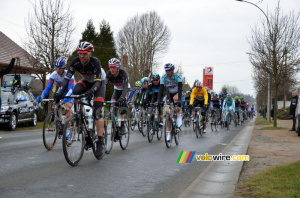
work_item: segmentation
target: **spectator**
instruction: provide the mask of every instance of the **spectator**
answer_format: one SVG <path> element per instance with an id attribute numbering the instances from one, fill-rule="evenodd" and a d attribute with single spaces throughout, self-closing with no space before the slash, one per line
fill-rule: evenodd
<path id="1" fill-rule="evenodd" d="M 19 59 L 19 56 L 17 55 L 15 55 L 12 59 L 10 63 L 7 68 L 1 71 L 0 72 L 0 79 L 3 75 L 7 74 L 12 70 L 16 59 Z M 1 103 L 2 105 L 1 100 L 1 83 L 0 86 L 0 111 L 1 109 Z"/>
<path id="2" fill-rule="evenodd" d="M 292 100 L 290 106 L 290 110 L 289 115 L 293 115 L 293 125 L 291 129 L 288 131 L 295 131 L 296 117 L 295 113 L 296 111 L 298 100 L 298 96 L 296 92 L 294 90 L 292 93 Z"/>

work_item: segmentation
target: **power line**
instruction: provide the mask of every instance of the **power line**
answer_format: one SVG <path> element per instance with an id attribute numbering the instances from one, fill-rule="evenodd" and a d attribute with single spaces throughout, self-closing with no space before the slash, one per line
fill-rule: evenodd
<path id="1" fill-rule="evenodd" d="M 216 65 L 227 64 L 238 63 L 245 62 L 249 62 L 249 60 L 246 61 L 246 60 L 242 61 L 238 61 L 232 62 L 216 63 L 212 63 L 206 64 L 202 63 L 191 65 L 183 65 L 186 66 L 192 66 L 207 65 L 212 65 L 212 66 Z"/>
<path id="2" fill-rule="evenodd" d="M 218 82 L 212 82 L 215 83 L 223 83 L 234 82 L 238 82 L 247 81 L 251 81 L 253 79 L 249 79 L 245 80 L 240 80 L 232 81 Z"/>

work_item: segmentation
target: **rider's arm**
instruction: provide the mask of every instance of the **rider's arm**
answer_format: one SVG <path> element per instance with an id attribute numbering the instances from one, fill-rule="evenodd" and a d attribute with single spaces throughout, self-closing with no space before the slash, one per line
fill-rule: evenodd
<path id="1" fill-rule="evenodd" d="M 204 96 L 205 102 L 203 103 L 207 105 L 208 103 L 208 95 L 207 90 L 203 87 L 202 86 L 202 90 L 204 90 Z"/>
<path id="2" fill-rule="evenodd" d="M 49 80 L 47 84 L 47 86 L 44 90 L 41 95 L 41 99 L 39 100 L 43 100 L 49 93 L 53 86 L 54 82 L 55 81 L 51 78 L 49 78 Z"/>
<path id="3" fill-rule="evenodd" d="M 102 75 L 101 68 L 101 64 L 99 60 L 97 59 L 96 58 L 94 62 L 95 66 L 95 72 L 94 70 L 95 74 L 94 83 L 91 89 L 95 92 L 96 91 L 99 89 L 100 89 L 102 82 L 101 75 L 102 77 L 101 73 Z"/>
<path id="4" fill-rule="evenodd" d="M 160 85 L 160 89 L 159 90 L 157 102 L 159 103 L 163 100 L 161 100 L 163 95 L 164 87 L 164 83 L 163 85 L 161 81 Z"/>
<path id="5" fill-rule="evenodd" d="M 126 71 L 124 69 L 123 71 L 123 75 L 122 79 L 123 77 L 122 81 L 123 85 L 122 97 L 125 98 L 127 95 L 129 81 L 128 83 L 128 76 Z"/>
<path id="6" fill-rule="evenodd" d="M 152 88 L 152 87 L 150 84 L 147 88 L 145 95 L 144 102 L 147 104 L 149 101 L 149 95 L 150 91 Z"/>
<path id="7" fill-rule="evenodd" d="M 66 95 L 67 96 L 69 96 L 73 94 L 73 91 L 75 84 L 76 83 L 74 78 L 73 78 L 69 81 L 68 86 L 68 91 Z M 64 100 L 65 103 L 69 101 L 68 100 L 66 97 Z"/>
<path id="8" fill-rule="evenodd" d="M 194 99 L 196 95 L 196 88 L 194 88 L 191 93 L 190 100 L 190 105 L 193 105 Z"/>
<path id="9" fill-rule="evenodd" d="M 131 101 L 136 90 L 136 87 L 134 87 L 131 92 L 129 97 L 128 100 L 127 104 L 129 104 Z"/>
<path id="10" fill-rule="evenodd" d="M 15 58 L 12 58 L 10 63 L 7 68 L 1 71 L 0 72 L 0 77 L 10 72 L 13 68 L 15 62 Z"/>
<path id="11" fill-rule="evenodd" d="M 225 98 L 222 105 L 222 109 L 225 109 L 226 101 L 226 100 Z"/>

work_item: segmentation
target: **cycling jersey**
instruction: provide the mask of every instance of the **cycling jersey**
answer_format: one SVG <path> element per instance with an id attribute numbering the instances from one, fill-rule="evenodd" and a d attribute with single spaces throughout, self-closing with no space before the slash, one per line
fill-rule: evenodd
<path id="1" fill-rule="evenodd" d="M 90 57 L 90 61 L 85 65 L 82 64 L 79 58 L 80 57 L 75 57 L 71 62 L 67 73 L 65 77 L 65 78 L 67 81 L 64 80 L 62 83 L 62 90 L 65 91 L 68 81 L 71 79 L 74 74 L 76 70 L 81 74 L 82 78 L 82 80 L 86 81 L 90 83 L 94 83 L 91 89 L 92 89 L 95 91 L 99 89 L 101 85 L 101 65 L 100 61 L 96 58 L 94 57 Z"/>
<path id="2" fill-rule="evenodd" d="M 153 103 L 156 102 L 158 96 L 160 85 L 160 83 L 157 84 L 159 85 L 156 85 L 152 83 L 150 83 L 147 88 L 145 99 L 145 101 L 146 103 L 151 102 Z M 150 95 L 155 95 L 155 101 L 152 100 L 152 101 L 149 99 L 153 99 L 153 96 Z"/>
<path id="3" fill-rule="evenodd" d="M 238 100 L 237 102 L 235 99 L 235 106 L 236 108 L 240 107 L 241 102 Z"/>
<path id="4" fill-rule="evenodd" d="M 134 87 L 131 92 L 129 96 L 127 104 L 129 104 L 133 98 L 134 94 L 135 96 L 134 102 L 137 98 L 137 95 L 139 91 L 136 87 Z"/>
<path id="5" fill-rule="evenodd" d="M 223 109 L 228 109 L 230 107 L 234 108 L 233 109 L 234 112 L 235 110 L 235 104 L 233 100 L 234 99 L 230 99 L 226 98 L 223 103 Z"/>
<path id="6" fill-rule="evenodd" d="M 143 102 L 146 94 L 147 88 L 141 88 L 138 92 L 136 98 L 136 102 L 135 100 L 136 104 L 141 105 Z"/>
<path id="7" fill-rule="evenodd" d="M 241 101 L 240 106 L 244 111 L 246 108 L 246 102 L 245 101 Z"/>
<path id="8" fill-rule="evenodd" d="M 122 91 L 122 97 L 126 98 L 129 87 L 130 88 L 128 76 L 126 71 L 122 69 L 119 69 L 118 75 L 115 77 L 112 75 L 110 71 L 108 72 L 107 73 L 105 81 L 106 84 L 108 84 L 109 80 L 114 85 L 114 89 Z"/>
<path id="9" fill-rule="evenodd" d="M 196 99 L 200 101 L 204 101 L 204 104 L 207 105 L 208 103 L 208 95 L 207 91 L 203 86 L 199 91 L 197 87 L 196 87 L 194 88 L 193 89 L 191 95 L 190 105 L 193 105 L 194 101 L 194 99 Z"/>
<path id="10" fill-rule="evenodd" d="M 216 108 L 218 108 L 218 110 L 221 106 L 220 100 L 218 99 L 213 99 L 211 102 L 213 107 Z"/>
<path id="11" fill-rule="evenodd" d="M 60 89 L 56 92 L 58 93 L 62 90 L 61 89 L 62 82 L 65 77 L 67 73 L 67 72 L 65 69 L 62 75 L 59 75 L 56 71 L 52 72 L 49 78 L 49 80 L 47 84 L 47 86 L 42 93 L 40 97 L 40 100 L 43 100 L 49 93 L 53 86 L 54 82 L 55 82 L 59 85 Z M 74 78 L 72 77 L 69 82 L 67 87 L 64 93 L 64 95 L 72 95 L 73 90 L 75 83 L 76 83 Z M 74 100 L 71 98 L 66 98 L 62 101 L 65 103 L 69 102 L 73 102 Z"/>
<path id="12" fill-rule="evenodd" d="M 160 84 L 164 85 L 169 91 L 169 93 L 173 94 L 178 93 L 178 83 L 181 82 L 182 84 L 182 79 L 181 75 L 177 74 L 179 73 L 174 73 L 172 77 L 168 77 L 167 74 L 164 74 L 161 79 L 160 82 Z"/>

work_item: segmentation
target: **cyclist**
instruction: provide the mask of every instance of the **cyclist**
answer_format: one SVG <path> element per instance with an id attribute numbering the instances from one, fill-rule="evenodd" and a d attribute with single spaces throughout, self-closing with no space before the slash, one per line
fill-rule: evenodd
<path id="1" fill-rule="evenodd" d="M 184 114 L 186 109 L 189 105 L 190 101 L 190 91 L 186 91 L 184 98 L 183 108 L 183 112 Z"/>
<path id="2" fill-rule="evenodd" d="M 141 88 L 138 93 L 136 97 L 137 98 L 135 102 L 137 106 L 138 105 L 139 105 L 143 107 L 143 113 L 144 113 L 146 106 L 146 104 L 144 100 L 146 95 L 147 90 L 149 82 L 148 83 L 148 79 L 147 77 L 143 77 L 141 80 L 142 86 L 141 84 Z M 151 97 L 150 95 L 149 97 Z"/>
<path id="3" fill-rule="evenodd" d="M 67 70 L 65 70 L 66 66 L 66 60 L 64 59 L 58 59 L 54 61 L 54 63 L 55 71 L 51 73 L 47 86 L 43 91 L 41 95 L 37 97 L 37 102 L 40 103 L 49 93 L 53 86 L 54 82 L 61 88 L 62 84 L 62 82 L 64 79 L 67 73 Z M 65 98 L 62 103 L 65 105 L 65 119 L 66 119 L 73 114 L 72 113 L 71 109 L 73 105 L 74 101 L 74 99 L 70 98 Z M 68 96 L 72 95 L 75 83 L 75 79 L 72 77 L 69 82 L 68 85 L 68 86 L 63 94 L 64 95 L 68 95 Z M 57 93 L 58 93 L 62 90 L 58 89 Z"/>
<path id="4" fill-rule="evenodd" d="M 127 103 L 128 105 L 131 101 L 131 100 L 135 101 L 137 99 L 137 95 L 141 87 L 141 81 L 136 81 L 135 83 L 135 87 L 133 88 L 129 96 Z"/>
<path id="5" fill-rule="evenodd" d="M 199 106 L 203 108 L 204 110 L 205 111 L 200 113 L 203 115 L 203 132 L 206 133 L 206 112 L 208 105 L 208 95 L 207 91 L 202 85 L 201 81 L 197 81 L 195 85 L 195 89 L 194 87 L 191 94 L 190 107 L 190 108 Z M 194 121 L 195 116 L 196 112 L 194 112 L 194 116 L 192 116 L 192 121 Z"/>
<path id="6" fill-rule="evenodd" d="M 126 101 L 128 88 L 129 88 L 129 82 L 128 75 L 126 71 L 122 69 L 120 69 L 121 65 L 121 64 L 120 60 L 116 58 L 113 58 L 108 61 L 109 69 L 111 70 L 107 73 L 105 81 L 106 85 L 107 85 L 110 80 L 114 86 L 114 91 L 110 100 L 115 102 L 118 101 L 120 107 L 124 107 L 120 109 L 121 125 L 121 129 L 120 134 L 122 135 L 126 133 L 127 132 L 127 128 L 125 126 L 125 117 L 127 105 Z"/>
<path id="7" fill-rule="evenodd" d="M 154 73 L 152 78 L 152 82 L 148 85 L 145 98 L 145 102 L 146 104 L 150 103 L 155 104 L 153 103 L 157 104 L 158 95 L 160 87 L 160 75 L 156 73 Z M 163 117 L 162 112 L 160 106 L 158 106 L 158 110 L 160 119 L 159 122 L 159 126 L 162 127 L 163 125 Z M 152 95 L 152 97 L 148 97 L 151 95 Z M 150 100 L 151 98 L 151 102 Z"/>
<path id="8" fill-rule="evenodd" d="M 56 101 L 59 101 L 66 89 L 68 84 L 76 70 L 81 74 L 82 78 L 75 86 L 73 92 L 74 95 L 80 95 L 87 97 L 88 100 L 94 97 L 93 104 L 93 115 L 96 121 L 95 121 L 98 137 L 97 146 L 95 154 L 96 157 L 99 157 L 103 155 L 105 151 L 103 134 L 104 128 L 104 122 L 101 113 L 105 96 L 105 92 L 106 88 L 102 83 L 105 78 L 105 73 L 101 65 L 100 61 L 96 58 L 91 56 L 94 51 L 93 45 L 90 42 L 84 41 L 80 42 L 77 48 L 78 56 L 74 58 L 71 62 L 69 66 L 68 71 L 62 83 L 62 88 L 60 92 L 55 95 Z"/>
<path id="9" fill-rule="evenodd" d="M 239 96 L 235 96 L 234 98 L 235 104 L 235 110 L 237 111 L 235 111 L 237 115 L 238 121 L 238 125 L 240 120 L 240 115 L 239 111 L 241 102 L 240 103 Z"/>
<path id="10" fill-rule="evenodd" d="M 219 98 L 221 101 L 221 105 L 223 106 L 224 101 L 227 96 L 227 87 L 223 86 L 225 87 L 222 87 L 222 92 L 219 96 Z M 220 119 L 222 116 L 222 107 L 220 110 Z"/>
<path id="11" fill-rule="evenodd" d="M 253 117 L 255 114 L 255 109 L 253 103 L 251 106 L 251 110 L 250 111 Z"/>
<path id="12" fill-rule="evenodd" d="M 170 63 L 166 63 L 164 67 L 166 74 L 163 75 L 160 81 L 160 88 L 157 102 L 160 104 L 162 100 L 161 101 L 163 94 L 164 87 L 166 87 L 168 91 L 169 102 L 173 103 L 177 103 L 177 117 L 176 124 L 178 128 L 180 128 L 182 124 L 181 108 L 182 88 L 182 76 L 179 74 L 174 72 L 175 66 Z M 167 141 L 169 142 L 171 139 L 171 134 L 170 127 L 168 124 L 167 135 Z"/>
<path id="13" fill-rule="evenodd" d="M 224 112 L 228 111 L 230 115 L 230 122 L 233 114 L 234 111 L 235 113 L 235 103 L 231 97 L 231 95 L 232 94 L 228 93 L 226 98 L 225 99 L 223 103 L 223 107 L 222 108 Z M 225 128 L 227 125 L 227 115 L 225 118 Z"/>
<path id="14" fill-rule="evenodd" d="M 221 103 L 219 99 L 217 94 L 215 92 L 213 95 L 213 98 L 211 102 L 212 103 L 213 111 L 216 111 L 216 113 L 218 117 L 218 121 L 220 122 L 220 116 L 219 112 L 221 107 Z"/>
<path id="15" fill-rule="evenodd" d="M 240 98 L 240 106 L 243 112 L 243 119 L 247 118 L 246 117 L 245 113 L 246 109 L 246 101 L 245 103 L 244 98 L 242 95 Z"/>

